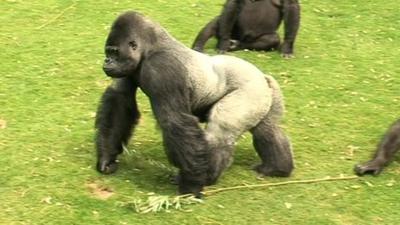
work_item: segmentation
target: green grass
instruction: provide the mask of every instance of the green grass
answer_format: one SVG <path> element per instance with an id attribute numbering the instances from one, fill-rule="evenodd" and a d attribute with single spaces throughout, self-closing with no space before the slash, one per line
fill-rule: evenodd
<path id="1" fill-rule="evenodd" d="M 119 204 L 131 198 L 146 199 L 150 191 L 160 195 L 175 195 L 176 188 L 168 183 L 167 178 L 172 169 L 168 164 L 162 148 L 162 143 L 145 96 L 140 93 L 139 102 L 143 116 L 134 139 L 128 147 L 132 152 L 121 157 L 120 170 L 113 176 L 102 176 L 95 171 L 94 136 L 93 121 L 99 98 L 110 80 L 102 73 L 103 47 L 110 24 L 120 12 L 130 9 L 138 10 L 162 24 L 177 39 L 190 46 L 199 29 L 219 12 L 224 1 L 204 0 L 111 1 L 1 0 L 0 5 L 0 59 L 0 123 L 6 122 L 6 127 L 0 130 L 0 224 L 319 224 L 397 224 L 400 219 L 400 172 L 399 157 L 378 177 L 366 177 L 356 180 L 309 184 L 296 184 L 284 186 L 222 192 L 206 198 L 205 203 L 187 206 L 188 211 L 175 211 L 141 215 Z M 238 143 L 235 154 L 235 162 L 219 181 L 217 188 L 239 185 L 319 178 L 327 176 L 351 175 L 354 164 L 369 158 L 381 136 L 392 121 L 399 117 L 400 59 L 400 19 L 397 0 L 379 1 L 338 0 L 334 1 L 302 0 L 302 16 L 301 27 L 295 48 L 296 59 L 284 60 L 275 52 L 236 52 L 230 54 L 246 59 L 272 75 L 280 82 L 286 99 L 287 112 L 283 123 L 293 142 L 296 164 L 296 170 L 291 178 L 266 178 L 261 182 L 250 168 L 259 161 L 251 144 L 251 136 L 245 135 Z M 93 187 L 112 191 L 113 195 L 104 201 L 93 192 Z M 207 53 L 216 54 L 212 48 L 216 41 L 210 41 Z"/>

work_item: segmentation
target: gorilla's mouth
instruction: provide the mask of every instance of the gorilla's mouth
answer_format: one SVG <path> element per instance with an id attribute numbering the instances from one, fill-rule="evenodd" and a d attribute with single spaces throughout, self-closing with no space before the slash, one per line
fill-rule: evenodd
<path id="1" fill-rule="evenodd" d="M 123 73 L 119 71 L 118 71 L 114 68 L 107 67 L 103 67 L 103 70 L 106 75 L 113 78 L 119 78 L 124 77 L 127 75 Z"/>

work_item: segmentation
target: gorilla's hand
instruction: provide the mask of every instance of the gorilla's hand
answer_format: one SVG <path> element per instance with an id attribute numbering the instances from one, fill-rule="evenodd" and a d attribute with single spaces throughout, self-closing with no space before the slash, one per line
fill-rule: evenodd
<path id="1" fill-rule="evenodd" d="M 293 46 L 293 44 L 286 41 L 285 40 L 281 46 L 281 49 L 280 49 L 282 56 L 283 57 L 287 59 L 292 58 L 294 58 L 292 44 Z"/>
<path id="2" fill-rule="evenodd" d="M 97 164 L 97 171 L 103 174 L 111 174 L 117 171 L 118 167 L 118 164 L 115 157 L 101 156 L 103 157 L 99 157 Z"/>
<path id="3" fill-rule="evenodd" d="M 177 182 L 179 187 L 178 186 L 179 194 L 193 194 L 196 198 L 200 198 L 203 196 L 201 192 L 203 190 L 204 184 L 198 181 L 200 180 L 204 180 L 204 178 L 196 179 L 194 177 L 198 178 L 200 177 L 189 175 L 190 174 L 185 174 L 180 171 L 180 172 L 175 178 L 175 182 Z"/>
<path id="4" fill-rule="evenodd" d="M 217 45 L 218 52 L 219 54 L 223 54 L 227 52 L 229 49 L 231 45 L 231 43 L 230 39 L 220 39 Z"/>
<path id="5" fill-rule="evenodd" d="M 364 176 L 362 175 L 369 174 L 376 175 L 380 174 L 383 169 L 383 166 L 378 163 L 377 162 L 372 160 L 366 163 L 358 165 L 356 165 L 354 169 L 355 173 L 359 176 Z"/>
<path id="6" fill-rule="evenodd" d="M 200 198 L 199 199 L 203 197 L 203 194 L 201 192 L 203 189 L 203 185 L 193 184 L 195 183 L 189 184 L 187 183 L 183 185 L 181 182 L 179 185 L 179 194 L 193 194 L 196 198 Z"/>

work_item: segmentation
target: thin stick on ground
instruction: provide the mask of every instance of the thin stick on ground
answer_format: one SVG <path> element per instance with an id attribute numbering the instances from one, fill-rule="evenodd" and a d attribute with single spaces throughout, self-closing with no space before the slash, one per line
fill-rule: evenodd
<path id="1" fill-rule="evenodd" d="M 207 196 L 210 195 L 220 192 L 228 191 L 232 190 L 245 189 L 256 188 L 261 187 L 265 187 L 280 186 L 292 184 L 302 184 L 315 183 L 328 181 L 349 180 L 360 178 L 357 176 L 349 176 L 347 177 L 329 177 L 317 179 L 301 180 L 288 181 L 275 183 L 259 184 L 247 185 L 237 186 L 222 188 L 211 190 L 203 191 L 202 193 Z"/>
<path id="2" fill-rule="evenodd" d="M 75 7 L 76 3 L 71 4 L 69 7 L 66 8 L 57 15 L 48 21 L 35 29 L 39 30 L 47 26 L 55 21 L 61 17 L 66 12 L 74 7 Z"/>
<path id="3" fill-rule="evenodd" d="M 151 195 L 148 199 L 144 201 L 140 200 L 135 200 L 122 203 L 122 205 L 129 206 L 133 207 L 137 213 L 144 213 L 157 212 L 171 209 L 175 209 L 182 210 L 185 205 L 200 203 L 203 201 L 196 198 L 190 194 L 184 194 L 186 195 L 172 196 L 163 196 Z M 323 182 L 332 181 L 349 180 L 358 179 L 358 176 L 341 176 L 339 177 L 328 177 L 316 179 L 300 180 L 271 183 L 258 184 L 235 186 L 203 191 L 202 194 L 209 196 L 220 192 L 236 190 L 243 189 L 248 189 L 264 187 L 280 186 L 294 184 L 306 184 Z"/>

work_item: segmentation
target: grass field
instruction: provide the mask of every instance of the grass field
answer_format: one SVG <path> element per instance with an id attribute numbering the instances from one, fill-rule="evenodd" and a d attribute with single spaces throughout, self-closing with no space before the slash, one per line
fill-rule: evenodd
<path id="1" fill-rule="evenodd" d="M 400 172 L 399 157 L 378 177 L 367 176 L 360 179 L 227 191 L 207 197 L 203 203 L 185 207 L 186 211 L 172 210 L 168 212 L 141 214 L 119 204 L 132 199 L 145 199 L 152 191 L 157 195 L 175 195 L 176 187 L 168 183 L 167 177 L 173 169 L 167 162 L 160 137 L 145 96 L 141 92 L 139 99 L 142 118 L 134 139 L 128 147 L 129 153 L 121 157 L 120 170 L 113 176 L 102 176 L 95 171 L 94 128 L 94 117 L 100 96 L 110 81 L 101 70 L 104 42 L 111 23 L 119 13 L 133 8 L 157 21 L 179 40 L 189 47 L 200 28 L 220 11 L 223 0 L 145 0 L 133 1 L 123 0 L 83 1 L 31 0 L 0 0 L 0 59 L 0 224 L 251 224 L 400 224 Z M 250 135 L 244 135 L 237 145 L 234 164 L 219 181 L 217 188 L 248 184 L 256 184 L 352 175 L 353 164 L 368 159 L 386 128 L 399 116 L 400 94 L 400 18 L 398 1 L 350 0 L 321 1 L 316 0 L 302 0 L 302 22 L 295 48 L 296 59 L 284 60 L 275 52 L 242 52 L 229 53 L 254 63 L 262 70 L 273 75 L 281 84 L 286 100 L 286 113 L 283 125 L 293 143 L 296 165 L 295 173 L 289 178 L 264 178 L 260 180 L 250 168 L 260 161 L 252 147 Z M 215 40 L 207 44 L 207 53 L 214 54 Z"/>

